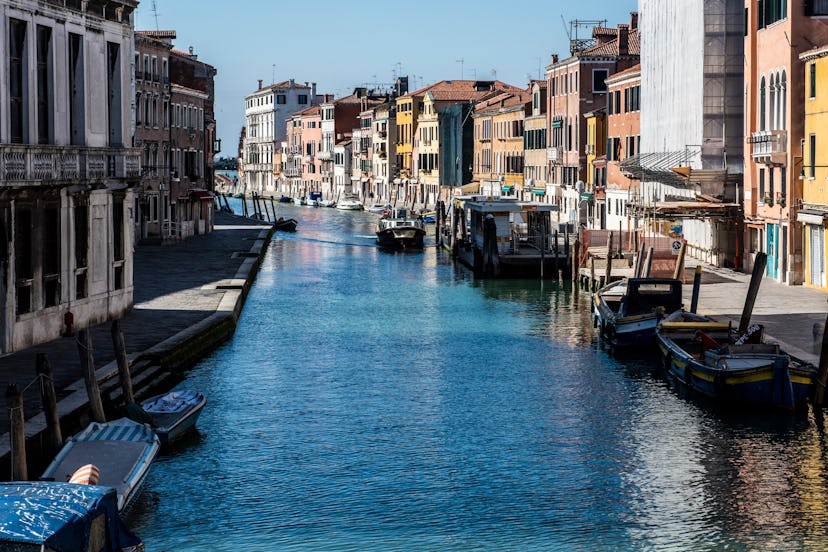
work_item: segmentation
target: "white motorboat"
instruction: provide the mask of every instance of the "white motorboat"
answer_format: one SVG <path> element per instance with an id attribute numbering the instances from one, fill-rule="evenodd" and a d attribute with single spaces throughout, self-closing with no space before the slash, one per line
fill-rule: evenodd
<path id="1" fill-rule="evenodd" d="M 336 204 L 336 208 L 342 210 L 363 210 L 364 208 L 363 204 L 359 200 L 356 196 L 352 195 L 346 195 Z"/>

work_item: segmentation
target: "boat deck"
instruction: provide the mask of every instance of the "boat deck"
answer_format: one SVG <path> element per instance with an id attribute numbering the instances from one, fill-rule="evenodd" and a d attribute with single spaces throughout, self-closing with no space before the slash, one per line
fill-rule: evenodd
<path id="1" fill-rule="evenodd" d="M 120 496 L 127 490 L 127 482 L 123 481 L 130 475 L 146 450 L 147 443 L 143 442 L 111 441 L 102 441 L 75 441 L 72 447 L 58 465 L 51 476 L 55 481 L 62 482 L 68 481 L 72 474 L 79 468 L 90 463 L 94 464 L 100 471 L 99 485 L 114 488 Z"/>

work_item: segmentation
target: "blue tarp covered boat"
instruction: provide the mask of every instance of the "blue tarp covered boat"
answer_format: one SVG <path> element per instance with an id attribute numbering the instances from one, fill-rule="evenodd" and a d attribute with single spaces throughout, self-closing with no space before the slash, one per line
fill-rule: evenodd
<path id="1" fill-rule="evenodd" d="M 14 482 L 0 484 L 0 550 L 72 552 L 76 551 L 99 550 L 109 552 L 136 552 L 143 549 L 142 541 L 129 531 L 118 514 L 116 491 L 105 487 L 53 482 Z"/>

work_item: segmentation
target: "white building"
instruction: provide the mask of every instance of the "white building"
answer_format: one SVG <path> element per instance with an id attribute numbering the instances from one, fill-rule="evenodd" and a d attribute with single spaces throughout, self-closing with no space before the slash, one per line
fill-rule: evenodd
<path id="1" fill-rule="evenodd" d="M 296 112 L 319 103 L 319 99 L 316 94 L 316 83 L 297 84 L 294 79 L 263 87 L 260 79 L 258 89 L 245 97 L 245 119 L 246 133 L 244 151 L 244 182 L 246 191 L 261 193 L 275 193 L 277 183 L 274 178 L 273 163 L 282 141 L 287 139 L 287 119 Z"/>
<path id="2" fill-rule="evenodd" d="M 373 147 L 372 157 L 373 179 L 373 190 L 375 202 L 390 203 L 392 199 L 393 176 L 396 172 L 396 102 L 389 102 L 376 107 L 374 111 L 373 130 L 373 137 L 372 141 Z"/>
<path id="3" fill-rule="evenodd" d="M 352 148 L 352 143 L 350 137 L 335 144 L 334 149 L 333 180 L 333 188 L 332 193 L 338 198 L 353 192 L 351 180 Z"/>
<path id="4" fill-rule="evenodd" d="M 649 227 L 665 232 L 669 227 L 681 227 L 691 255 L 719 266 L 728 266 L 736 256 L 735 222 L 740 211 L 735 193 L 743 178 L 744 14 L 744 0 L 684 0 L 680 2 L 664 2 L 660 0 L 640 0 L 641 28 L 641 135 L 640 154 L 621 163 L 622 168 L 641 179 L 640 213 L 655 212 Z M 679 176 L 675 168 L 681 168 L 688 176 Z M 720 203 L 706 201 L 711 196 L 717 197 Z M 676 52 L 684 52 L 677 63 Z"/>
<path id="5" fill-rule="evenodd" d="M 133 295 L 132 267 L 133 187 L 141 182 L 140 150 L 129 148 L 134 132 L 133 12 L 139 3 L 134 0 L 95 0 L 59 3 L 30 0 L 0 0 L 0 135 L 0 244 L 0 352 L 11 352 L 54 339 L 69 330 L 68 322 L 81 329 L 122 315 L 131 307 Z"/>

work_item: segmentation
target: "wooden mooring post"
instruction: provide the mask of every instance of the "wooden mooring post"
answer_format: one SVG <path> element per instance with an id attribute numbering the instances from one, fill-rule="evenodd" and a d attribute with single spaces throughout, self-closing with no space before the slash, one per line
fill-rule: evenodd
<path id="1" fill-rule="evenodd" d="M 649 246 L 648 251 L 644 265 L 642 271 L 642 278 L 649 278 L 650 276 L 651 269 L 654 252 L 654 246 Z"/>
<path id="2" fill-rule="evenodd" d="M 828 316 L 826 316 L 826 321 L 824 326 L 820 352 L 819 363 L 816 382 L 814 389 L 813 404 L 818 407 L 823 407 L 824 403 L 826 386 L 828 382 Z"/>
<path id="3" fill-rule="evenodd" d="M 756 257 L 746 299 L 740 321 L 738 333 L 743 334 L 747 331 L 755 304 L 755 302 L 765 270 L 767 262 L 767 253 L 759 252 Z"/>
<path id="4" fill-rule="evenodd" d="M 83 329 L 78 333 L 77 344 L 85 383 L 90 404 L 91 414 L 92 421 L 104 423 L 106 421 L 98 382 L 96 376 L 91 338 L 87 329 Z"/>
<path id="5" fill-rule="evenodd" d="M 695 272 L 692 293 L 690 312 L 695 314 L 697 313 L 702 273 L 702 265 L 697 265 Z"/>
<path id="6" fill-rule="evenodd" d="M 686 241 L 683 241 L 680 249 L 675 268 L 673 278 L 676 279 L 683 279 L 684 268 L 685 260 L 687 245 Z"/>
<path id="7" fill-rule="evenodd" d="M 613 232 L 609 232 L 608 236 L 607 247 L 607 262 L 604 279 L 605 285 L 609 284 L 611 280 L 612 263 L 613 251 L 612 252 L 614 238 Z"/>
<path id="8" fill-rule="evenodd" d="M 638 253 L 635 259 L 634 266 L 634 271 L 633 273 L 635 278 L 640 278 L 642 271 L 644 263 L 645 247 L 645 243 L 641 242 L 640 248 L 637 248 Z"/>
<path id="9" fill-rule="evenodd" d="M 56 454 L 62 446 L 63 442 L 53 378 L 53 371 L 48 356 L 44 353 L 38 353 L 36 357 L 36 371 L 40 380 L 39 383 L 41 399 L 48 431 L 50 452 Z"/>
<path id="10" fill-rule="evenodd" d="M 21 392 L 16 384 L 11 384 L 7 386 L 6 397 L 6 401 L 8 408 L 10 423 L 10 440 L 12 468 L 12 480 L 17 481 L 24 481 L 28 480 L 26 453 L 23 400 Z"/>
<path id="11" fill-rule="evenodd" d="M 111 333 L 116 359 L 118 365 L 119 377 L 125 404 L 134 403 L 134 397 L 129 364 L 126 351 L 125 342 L 120 320 L 113 320 L 111 327 Z"/>
<path id="12" fill-rule="evenodd" d="M 571 278 L 573 283 L 578 282 L 580 269 L 580 242 L 577 236 L 573 245 L 571 259 L 572 262 L 571 267 Z M 568 232 L 565 235 L 565 248 L 568 248 Z M 568 253 L 566 256 L 569 257 Z"/>
<path id="13" fill-rule="evenodd" d="M 595 260 L 593 256 L 590 259 L 590 277 L 589 288 L 591 292 L 595 292 L 596 290 Z"/>

